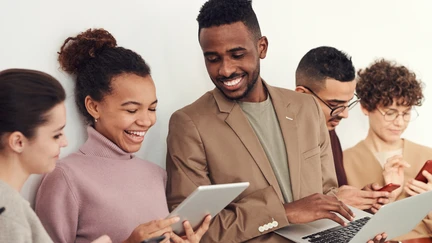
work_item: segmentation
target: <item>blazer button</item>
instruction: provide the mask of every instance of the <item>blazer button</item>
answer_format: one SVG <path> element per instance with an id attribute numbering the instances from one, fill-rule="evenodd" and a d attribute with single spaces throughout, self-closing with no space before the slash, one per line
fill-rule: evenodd
<path id="1" fill-rule="evenodd" d="M 260 233 L 261 231 L 261 233 L 265 231 L 263 226 L 260 226 L 258 229 Z"/>
<path id="2" fill-rule="evenodd" d="M 277 227 L 278 226 L 278 222 L 276 221 L 274 221 L 271 223 L 273 227 Z"/>

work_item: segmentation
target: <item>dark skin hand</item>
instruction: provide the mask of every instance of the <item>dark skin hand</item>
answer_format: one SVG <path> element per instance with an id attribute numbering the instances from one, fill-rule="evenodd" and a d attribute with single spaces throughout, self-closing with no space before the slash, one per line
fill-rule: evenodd
<path id="1" fill-rule="evenodd" d="M 284 205 L 285 211 L 289 222 L 295 224 L 299 224 L 306 223 L 326 218 L 334 221 L 342 226 L 346 226 L 346 224 L 342 218 L 334 213 L 338 213 L 349 221 L 352 221 L 354 217 L 354 213 L 342 202 L 338 200 L 335 196 L 330 196 L 316 193 L 301 199 Z"/>

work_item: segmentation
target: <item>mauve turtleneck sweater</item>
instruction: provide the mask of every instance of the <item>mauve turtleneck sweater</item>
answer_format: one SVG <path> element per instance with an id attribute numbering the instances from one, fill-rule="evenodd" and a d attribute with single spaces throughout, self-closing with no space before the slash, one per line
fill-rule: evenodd
<path id="1" fill-rule="evenodd" d="M 79 151 L 69 155 L 59 161 L 54 171 L 44 177 L 37 193 L 35 204 L 35 210 L 45 228 L 55 243 L 89 242 L 104 234 L 109 235 L 113 242 L 120 242 L 126 239 L 138 225 L 149 221 L 166 217 L 168 213 L 165 193 L 166 173 L 162 168 L 150 162 L 139 159 L 132 154 L 125 152 L 108 139 L 99 133 L 93 127 L 88 127 L 88 140 L 80 147 Z"/>

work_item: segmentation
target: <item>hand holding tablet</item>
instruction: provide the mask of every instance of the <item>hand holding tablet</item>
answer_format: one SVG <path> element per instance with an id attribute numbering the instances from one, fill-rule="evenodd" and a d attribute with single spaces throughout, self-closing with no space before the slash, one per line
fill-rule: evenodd
<path id="1" fill-rule="evenodd" d="M 183 221 L 188 220 L 193 229 L 201 225 L 206 215 L 210 215 L 213 217 L 229 204 L 249 186 L 249 182 L 242 182 L 240 183 L 221 184 L 213 185 L 208 185 L 200 186 L 170 213 L 167 218 L 176 216 L 180 217 L 180 221 L 171 226 L 174 232 L 178 235 L 183 235 L 184 233 Z"/>

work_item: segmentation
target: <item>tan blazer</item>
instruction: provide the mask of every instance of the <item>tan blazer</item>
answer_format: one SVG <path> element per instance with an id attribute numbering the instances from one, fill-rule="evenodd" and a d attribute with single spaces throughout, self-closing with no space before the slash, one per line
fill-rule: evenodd
<path id="1" fill-rule="evenodd" d="M 348 184 L 362 189 L 365 185 L 376 182 L 383 186 L 384 184 L 384 179 L 382 174 L 383 169 L 380 163 L 366 145 L 363 140 L 355 146 L 344 151 L 344 166 L 348 181 Z M 422 167 L 426 160 L 432 159 L 432 149 L 412 142 L 408 140 L 404 139 L 403 156 L 404 160 L 412 166 L 405 169 L 405 181 L 414 178 Z M 394 240 L 401 240 L 425 237 L 432 237 L 432 213 L 430 213 L 413 231 Z M 403 191 L 397 199 L 398 200 L 408 197 L 409 195 Z"/>
<path id="2" fill-rule="evenodd" d="M 168 180 L 167 185 L 167 197 L 170 210 L 174 208 L 188 196 L 197 186 L 202 185 L 241 182 L 250 182 L 250 186 L 245 191 L 214 218 L 209 230 L 203 238 L 202 242 L 262 242 L 290 242 L 271 231 L 288 225 L 283 204 L 283 197 L 274 173 L 264 151 L 247 118 L 237 103 L 226 98 L 217 88 L 208 92 L 193 103 L 175 112 L 169 122 L 167 165 Z M 293 197 L 297 200 L 314 193 L 327 193 L 337 187 L 336 175 L 333 164 L 328 132 L 321 109 L 312 96 L 298 93 L 285 89 L 273 87 L 264 83 L 269 92 L 279 121 L 286 147 Z M 277 227 L 260 232 L 260 227 L 274 221 L 279 222 Z"/>

